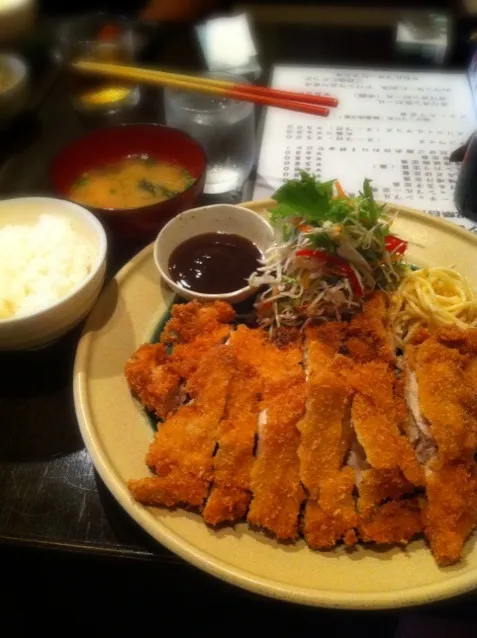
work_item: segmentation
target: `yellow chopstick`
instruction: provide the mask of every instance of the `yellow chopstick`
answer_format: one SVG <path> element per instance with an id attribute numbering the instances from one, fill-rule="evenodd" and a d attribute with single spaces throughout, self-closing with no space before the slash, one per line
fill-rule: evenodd
<path id="1" fill-rule="evenodd" d="M 164 72 L 156 70 L 83 60 L 79 60 L 71 64 L 72 69 L 80 73 L 112 77 L 124 80 L 150 84 L 178 89 L 195 91 L 241 101 L 245 101 L 267 106 L 271 106 L 318 115 L 325 116 L 329 114 L 329 109 L 324 105 L 333 106 L 338 102 L 333 98 L 327 97 L 310 96 L 249 85 L 235 84 L 224 81 L 207 78 Z"/>

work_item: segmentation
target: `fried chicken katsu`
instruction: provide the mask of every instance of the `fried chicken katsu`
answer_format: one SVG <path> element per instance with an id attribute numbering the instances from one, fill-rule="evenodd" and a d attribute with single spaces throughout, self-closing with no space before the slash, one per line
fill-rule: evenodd
<path id="1" fill-rule="evenodd" d="M 342 466 L 344 457 L 349 445 L 350 428 L 349 423 L 349 413 L 351 390 L 345 379 L 340 373 L 336 347 L 327 343 L 327 332 L 339 324 L 325 324 L 319 327 L 307 329 L 305 335 L 305 360 L 308 373 L 306 411 L 304 417 L 298 424 L 301 437 L 298 453 L 300 460 L 300 478 L 311 498 L 317 499 L 319 495 L 320 483 L 336 474 Z"/>
<path id="2" fill-rule="evenodd" d="M 387 362 L 393 362 L 395 358 L 388 322 L 388 311 L 389 301 L 387 295 L 383 292 L 375 292 L 365 304 L 362 312 L 353 317 L 349 325 L 346 347 L 350 356 L 359 363 L 364 363 L 378 359 Z"/>
<path id="3" fill-rule="evenodd" d="M 399 417 L 396 408 L 394 393 L 394 375 L 389 365 L 382 361 L 375 361 L 364 364 L 358 364 L 346 371 L 347 380 L 355 392 L 352 407 L 352 422 L 359 442 L 363 448 L 370 466 L 382 470 L 391 470 L 398 467 L 410 482 L 417 486 L 423 485 L 424 479 L 422 468 L 419 463 L 414 450 L 408 439 L 399 430 Z"/>
<path id="4" fill-rule="evenodd" d="M 214 472 L 213 485 L 203 513 L 204 521 L 211 525 L 216 525 L 226 522 L 232 522 L 245 518 L 251 498 L 251 473 L 254 461 L 254 451 L 258 422 L 258 414 L 262 385 L 262 380 L 252 367 L 238 362 L 235 373 L 230 383 L 224 416 L 219 426 L 218 448 L 213 464 Z"/>
<path id="5" fill-rule="evenodd" d="M 381 470 L 370 467 L 362 472 L 359 483 L 359 499 L 358 503 L 359 511 L 363 514 L 375 509 L 386 501 L 393 500 L 398 500 L 406 496 L 414 494 L 416 490 L 415 486 L 406 479 L 403 474 L 397 467 L 389 470 Z"/>
<path id="6" fill-rule="evenodd" d="M 474 363 L 465 341 L 453 342 L 459 347 L 453 347 L 448 330 L 425 339 L 421 344 L 406 348 L 406 357 L 408 366 L 407 377 L 408 400 L 411 413 L 420 432 L 426 437 L 434 441 L 436 446 L 436 456 L 441 464 L 459 459 L 472 457 L 477 447 L 477 421 L 475 379 L 473 371 Z"/>
<path id="7" fill-rule="evenodd" d="M 145 479 L 147 490 L 141 481 L 130 481 L 129 486 L 136 499 L 146 504 L 161 504 L 169 506 L 181 504 L 198 507 L 202 506 L 208 494 L 209 487 L 213 477 L 213 454 L 219 435 L 219 425 L 224 413 L 228 389 L 235 371 L 235 359 L 227 347 L 223 345 L 211 349 L 202 359 L 196 371 L 191 377 L 187 385 L 187 390 L 192 399 L 190 403 L 180 408 L 161 424 L 147 454 L 146 463 L 156 475 L 154 479 Z M 151 480 L 157 492 L 153 502 L 149 501 L 150 495 Z"/>
<path id="8" fill-rule="evenodd" d="M 171 314 L 171 318 L 167 323 L 161 335 L 161 342 L 167 344 L 180 344 L 191 343 L 203 335 L 213 333 L 217 331 L 222 331 L 222 335 L 225 339 L 230 330 L 230 324 L 235 318 L 235 312 L 231 306 L 226 302 L 218 301 L 208 304 L 194 300 L 185 304 L 176 304 L 172 307 Z"/>
<path id="9" fill-rule="evenodd" d="M 171 316 L 162 333 L 160 344 L 142 344 L 125 365 L 125 376 L 131 390 L 145 407 L 160 419 L 165 419 L 167 415 L 178 407 L 183 397 L 181 390 L 181 383 L 187 380 L 196 369 L 201 357 L 212 347 L 225 342 L 230 334 L 231 328 L 230 322 L 235 318 L 235 313 L 229 304 L 222 302 L 208 305 L 193 301 L 187 304 L 177 304 L 173 306 Z M 172 354 L 168 354 L 166 346 L 175 345 Z"/>
<path id="10" fill-rule="evenodd" d="M 282 540 L 295 540 L 301 533 L 311 549 L 329 549 L 340 543 L 406 544 L 423 532 L 439 565 L 454 564 L 460 557 L 465 541 L 477 525 L 477 466 L 474 457 L 477 447 L 477 330 L 442 329 L 433 334 L 421 329 L 406 348 L 402 360 L 396 358 L 388 324 L 388 298 L 377 292 L 366 301 L 363 312 L 349 321 L 309 325 L 302 331 L 282 327 L 271 337 L 263 330 L 234 324 L 235 312 L 226 302 L 204 304 L 196 301 L 175 306 L 158 344 L 142 344 L 125 365 L 125 377 L 134 396 L 161 421 L 145 459 L 152 475 L 128 482 L 133 498 L 146 505 L 190 507 L 200 512 L 207 525 L 216 526 L 244 520 Z"/>
<path id="11" fill-rule="evenodd" d="M 308 373 L 306 411 L 303 419 L 297 424 L 302 438 L 298 450 L 300 462 L 300 478 L 309 496 L 305 507 L 303 528 L 305 537 L 310 547 L 317 549 L 333 547 L 342 537 L 348 545 L 356 541 L 354 530 L 357 518 L 353 496 L 355 485 L 354 473 L 350 468 L 343 468 L 344 459 L 349 447 L 351 434 L 350 413 L 351 389 L 340 371 L 341 356 L 336 354 L 344 340 L 346 324 L 330 323 L 319 327 L 309 327 L 305 334 L 305 360 Z"/>
<path id="12" fill-rule="evenodd" d="M 305 402 L 305 387 L 303 383 L 292 383 L 285 377 L 279 382 L 275 382 L 272 387 L 266 388 L 260 405 L 262 418 L 259 423 L 257 451 L 251 477 L 251 485 L 253 496 L 247 518 L 251 525 L 263 527 L 280 539 L 295 539 L 298 534 L 298 522 L 301 505 L 306 496 L 299 479 L 299 464 L 297 452 L 299 441 L 299 433 L 296 427 L 297 422 L 303 414 Z"/>
<path id="13" fill-rule="evenodd" d="M 424 484 L 424 473 L 413 447 L 406 434 L 407 412 L 402 386 L 392 365 L 395 359 L 387 324 L 387 300 L 384 294 L 377 294 L 368 301 L 362 314 L 354 318 L 350 324 L 350 336 L 347 341 L 347 349 L 355 364 L 345 371 L 347 381 L 354 391 L 351 412 L 352 423 L 355 439 L 352 448 L 353 465 L 360 467 L 357 476 L 357 488 L 358 534 L 363 541 L 381 544 L 405 544 L 422 531 L 421 508 L 420 500 L 414 496 L 416 489 Z"/>
<path id="14" fill-rule="evenodd" d="M 449 463 L 428 473 L 426 488 L 427 500 L 427 505 L 424 510 L 424 524 L 425 532 L 436 560 L 441 565 L 447 565 L 456 562 L 460 557 L 464 543 L 467 538 L 477 524 L 477 468 L 474 459 L 468 459 Z"/>
<path id="15" fill-rule="evenodd" d="M 421 511 L 422 503 L 414 485 L 406 479 L 400 469 L 376 469 L 372 467 L 362 472 L 359 482 L 359 494 L 357 505 L 359 516 L 358 532 L 361 539 L 365 542 L 371 542 L 388 545 L 395 544 L 404 545 L 423 530 Z"/>
<path id="16" fill-rule="evenodd" d="M 319 500 L 307 499 L 303 520 L 303 533 L 308 545 L 313 549 L 329 549 L 333 547 L 341 540 L 348 546 L 354 545 L 358 539 L 355 530 L 358 520 L 354 496 L 355 484 L 355 476 L 352 468 L 346 467 L 337 471 L 333 476 L 322 481 L 320 485 Z"/>
<path id="17" fill-rule="evenodd" d="M 172 318 L 167 323 L 161 337 L 161 342 L 169 346 L 173 345 L 171 361 L 175 371 L 184 379 L 188 379 L 196 368 L 201 357 L 207 353 L 213 346 L 227 342 L 232 329 L 231 323 L 235 317 L 235 312 L 229 304 L 219 301 L 212 304 L 202 304 L 195 300 L 186 304 L 176 304 L 172 309 Z"/>
<path id="18" fill-rule="evenodd" d="M 477 524 L 477 472 L 474 457 L 477 446 L 476 374 L 476 330 L 462 331 L 446 327 L 433 335 L 420 334 L 413 344 L 406 348 L 406 395 L 413 426 L 413 439 L 416 450 L 425 469 L 427 502 L 423 513 L 425 533 L 437 562 L 442 565 L 450 564 L 458 560 L 465 540 Z"/>
<path id="19" fill-rule="evenodd" d="M 253 368 L 262 379 L 263 387 L 259 406 L 258 437 L 255 462 L 251 474 L 251 488 L 253 495 L 247 518 L 249 523 L 266 529 L 280 539 L 295 539 L 298 533 L 298 523 L 300 508 L 305 496 L 299 477 L 299 462 L 298 455 L 299 435 L 297 423 L 304 413 L 306 388 L 304 372 L 301 365 L 302 357 L 301 343 L 295 339 L 281 348 L 269 341 L 266 333 L 260 330 L 250 330 L 241 325 L 232 335 L 230 343 L 239 358 Z"/>
<path id="20" fill-rule="evenodd" d="M 181 378 L 172 364 L 163 344 L 142 344 L 125 365 L 125 376 L 131 390 L 147 410 L 155 414 L 159 419 L 163 419 L 179 405 L 181 396 Z"/>
<path id="21" fill-rule="evenodd" d="M 384 545 L 391 545 L 395 544 L 402 545 L 406 544 L 413 538 L 422 531 L 421 504 L 418 497 L 413 498 L 387 501 L 380 506 L 360 516 L 358 530 L 359 536 L 363 542 L 371 542 Z"/>

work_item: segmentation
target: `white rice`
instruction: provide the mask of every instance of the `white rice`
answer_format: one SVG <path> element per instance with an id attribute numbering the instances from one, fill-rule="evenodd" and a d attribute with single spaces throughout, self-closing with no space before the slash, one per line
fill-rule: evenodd
<path id="1" fill-rule="evenodd" d="M 40 216 L 38 222 L 32 225 L 10 224 L 0 228 L 0 320 L 30 314 L 55 303 L 75 289 L 90 273 L 95 257 L 94 245 L 82 235 L 74 230 L 69 220 L 45 214 Z"/>

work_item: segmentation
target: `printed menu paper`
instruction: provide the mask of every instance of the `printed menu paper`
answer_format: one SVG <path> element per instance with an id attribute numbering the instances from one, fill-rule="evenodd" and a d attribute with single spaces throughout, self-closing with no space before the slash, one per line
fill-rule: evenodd
<path id="1" fill-rule="evenodd" d="M 325 118 L 272 108 L 267 108 L 254 199 L 268 198 L 285 180 L 297 177 L 301 168 L 313 173 L 323 180 L 338 178 L 345 191 L 351 194 L 359 190 L 365 177 L 371 178 L 376 199 L 420 209 L 477 231 L 477 224 L 459 215 L 453 203 L 453 194 L 460 165 L 448 161 L 450 153 L 466 141 L 474 129 L 475 115 L 470 87 L 466 75 L 462 73 L 420 72 L 313 67 L 276 66 L 271 85 L 275 88 L 334 96 L 339 99 L 339 106 Z"/>

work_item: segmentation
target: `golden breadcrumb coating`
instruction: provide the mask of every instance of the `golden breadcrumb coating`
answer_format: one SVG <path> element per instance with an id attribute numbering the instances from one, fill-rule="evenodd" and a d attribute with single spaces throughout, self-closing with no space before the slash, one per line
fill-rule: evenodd
<path id="1" fill-rule="evenodd" d="M 353 469 L 348 467 L 337 472 L 330 478 L 324 480 L 320 485 L 320 496 L 318 500 L 309 499 L 306 504 L 304 516 L 303 531 L 307 544 L 313 549 L 329 549 L 342 539 L 347 546 L 354 545 L 357 541 L 355 530 L 358 520 L 353 493 L 355 488 L 355 477 Z"/>
<path id="2" fill-rule="evenodd" d="M 422 415 L 428 422 L 432 435 L 436 442 L 440 461 L 445 463 L 462 458 L 470 458 L 477 448 L 477 417 L 474 369 L 469 354 L 461 352 L 456 348 L 449 347 L 443 343 L 438 334 L 428 338 L 419 345 L 407 348 L 406 353 L 410 368 L 416 375 L 419 406 Z M 440 335 L 449 337 L 449 328 Z M 465 350 L 462 342 L 461 350 Z"/>
<path id="3" fill-rule="evenodd" d="M 407 479 L 415 485 L 424 485 L 423 471 L 419 463 L 411 443 L 400 431 L 400 412 L 396 410 L 394 398 L 394 374 L 390 367 L 382 361 L 375 361 L 365 364 L 357 365 L 345 372 L 349 382 L 356 391 L 352 406 L 352 421 L 359 441 L 366 453 L 368 462 L 372 467 L 385 470 L 400 468 Z"/>
<path id="4" fill-rule="evenodd" d="M 358 529 L 359 537 L 365 542 L 371 542 L 388 545 L 393 544 L 405 545 L 417 535 L 422 532 L 423 526 L 421 516 L 421 503 L 418 497 L 389 501 L 377 508 L 369 510 L 360 515 Z"/>
<path id="5" fill-rule="evenodd" d="M 193 399 L 191 403 L 180 408 L 161 424 L 147 454 L 146 463 L 157 475 L 154 481 L 158 491 L 153 502 L 140 501 L 146 504 L 182 504 L 199 507 L 207 497 L 210 483 L 213 477 L 213 454 L 219 434 L 219 424 L 224 412 L 229 384 L 234 373 L 235 359 L 227 346 L 216 346 L 203 357 L 196 371 L 189 381 L 188 389 Z M 134 482 L 130 486 L 136 498 L 141 498 L 140 483 Z M 151 498 L 151 489 L 143 491 Z M 151 481 L 146 480 L 146 486 L 151 487 Z"/>
<path id="6" fill-rule="evenodd" d="M 164 344 L 142 344 L 127 362 L 125 368 L 125 377 L 132 392 L 146 408 L 160 419 L 166 418 L 168 414 L 178 406 L 180 401 L 180 389 L 181 377 L 170 362 Z"/>
<path id="7" fill-rule="evenodd" d="M 427 483 L 426 487 L 427 505 L 424 510 L 424 519 L 425 533 L 430 543 L 431 549 L 439 565 L 449 565 L 459 560 L 464 542 L 477 524 L 477 467 L 473 459 L 452 462 L 439 468 L 431 469 L 427 472 Z"/>
<path id="8" fill-rule="evenodd" d="M 203 512 L 203 518 L 208 524 L 217 525 L 226 522 L 232 522 L 245 517 L 251 497 L 250 484 L 251 473 L 254 462 L 254 451 L 258 422 L 258 412 L 262 386 L 261 379 L 252 367 L 238 363 L 237 368 L 230 384 L 226 405 L 225 413 L 219 428 L 218 449 L 213 461 L 214 475 L 212 489 Z"/>
<path id="9" fill-rule="evenodd" d="M 364 305 L 363 312 L 354 316 L 349 325 L 348 332 L 349 336 L 346 342 L 346 346 L 350 356 L 357 362 L 362 363 L 380 359 L 386 362 L 393 362 L 395 358 L 388 323 L 388 309 L 389 301 L 387 295 L 381 291 L 373 294 Z"/>

